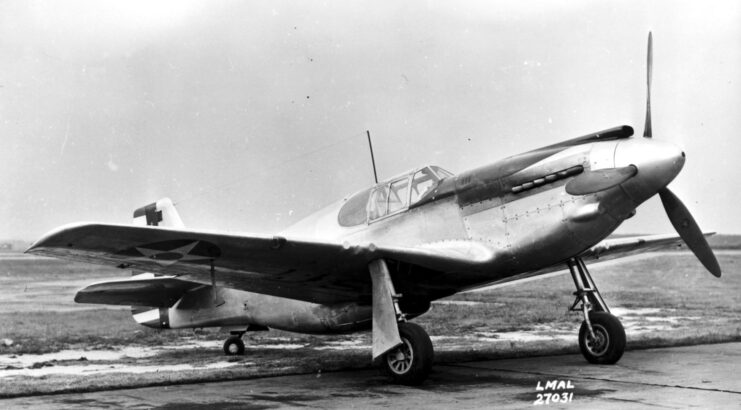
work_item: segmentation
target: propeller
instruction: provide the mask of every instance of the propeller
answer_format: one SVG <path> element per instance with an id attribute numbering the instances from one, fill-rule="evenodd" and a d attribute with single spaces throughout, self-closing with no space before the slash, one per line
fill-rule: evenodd
<path id="1" fill-rule="evenodd" d="M 667 188 L 663 188 L 659 192 L 660 197 L 666 213 L 675 229 L 680 236 L 707 270 L 716 277 L 721 277 L 721 269 L 715 256 L 698 225 L 688 210 L 677 196 Z"/>
<path id="2" fill-rule="evenodd" d="M 647 91 L 646 114 L 646 119 L 644 129 L 643 137 L 648 138 L 652 138 L 651 113 L 651 106 L 650 101 L 651 89 L 652 67 L 652 56 L 653 52 L 652 41 L 652 34 L 653 33 L 649 32 L 648 40 L 647 59 Z"/>
<path id="3" fill-rule="evenodd" d="M 721 277 L 721 270 L 717 260 L 702 232 L 689 211 L 677 196 L 671 191 L 665 187 L 658 192 L 665 210 L 669 219 L 677 232 L 691 250 L 709 272 L 717 277 Z M 652 139 L 651 110 L 650 100 L 652 71 L 652 56 L 653 52 L 652 39 L 652 33 L 649 32 L 648 40 L 647 59 L 647 91 L 646 120 L 644 130 L 643 137 Z"/>

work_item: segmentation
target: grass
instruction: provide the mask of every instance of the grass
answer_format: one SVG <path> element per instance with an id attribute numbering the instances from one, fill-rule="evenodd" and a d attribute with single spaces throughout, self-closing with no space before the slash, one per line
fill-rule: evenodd
<path id="1" fill-rule="evenodd" d="M 105 276 L 117 277 L 126 276 L 127 272 L 119 269 L 82 263 L 71 262 L 55 259 L 45 258 L 29 257 L 26 259 L 13 259 L 7 260 L 0 257 L 0 279 L 11 279 L 19 281 L 66 279 L 75 278 L 80 279 Z"/>
<path id="2" fill-rule="evenodd" d="M 708 238 L 708 242 L 713 249 L 720 250 L 741 250 L 741 235 L 733 235 L 717 234 Z"/>
<path id="3" fill-rule="evenodd" d="M 183 338 L 195 338 L 205 340 L 211 340 L 221 338 L 216 329 L 196 332 L 190 329 L 164 330 L 146 328 L 135 323 L 128 311 L 101 309 L 64 312 L 30 312 L 23 314 L 0 314 L 0 337 L 14 340 L 13 346 L 0 348 L 0 354 L 36 354 L 56 352 L 61 350 L 78 348 L 93 349 L 104 349 L 122 345 L 160 346 L 171 344 Z"/>

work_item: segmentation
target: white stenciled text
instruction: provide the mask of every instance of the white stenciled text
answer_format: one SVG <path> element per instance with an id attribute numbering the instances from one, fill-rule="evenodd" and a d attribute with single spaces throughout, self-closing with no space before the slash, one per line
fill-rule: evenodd
<path id="1" fill-rule="evenodd" d="M 552 403 L 570 403 L 573 399 L 573 391 L 575 387 L 571 380 L 562 380 L 557 379 L 553 380 L 548 380 L 544 382 L 538 381 L 536 385 L 536 399 L 533 403 L 533 405 L 548 405 Z"/>

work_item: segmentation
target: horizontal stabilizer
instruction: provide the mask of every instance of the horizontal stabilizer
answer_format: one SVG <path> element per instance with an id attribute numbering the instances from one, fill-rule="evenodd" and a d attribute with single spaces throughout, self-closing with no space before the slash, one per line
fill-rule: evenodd
<path id="1" fill-rule="evenodd" d="M 90 285 L 78 291 L 74 300 L 78 303 L 87 303 L 132 306 L 165 307 L 172 307 L 187 291 L 203 285 L 196 283 L 177 279 L 173 277 L 153 277 L 141 279 L 137 276 L 129 279 L 101 282 Z"/>

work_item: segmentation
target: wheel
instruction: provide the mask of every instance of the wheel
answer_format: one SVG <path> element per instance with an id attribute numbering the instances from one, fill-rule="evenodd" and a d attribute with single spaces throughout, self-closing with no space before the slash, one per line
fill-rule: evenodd
<path id="1" fill-rule="evenodd" d="M 404 322 L 399 324 L 399 332 L 402 344 L 396 348 L 391 350 L 384 355 L 381 360 L 382 369 L 385 374 L 391 377 L 395 383 L 410 385 L 419 385 L 426 379 L 430 372 L 434 356 L 433 346 L 429 337 L 423 328 L 413 323 Z"/>
<path id="2" fill-rule="evenodd" d="M 582 324 L 579 333 L 579 345 L 582 353 L 588 362 L 595 364 L 615 364 L 623 355 L 626 343 L 626 337 L 624 329 L 620 321 L 614 316 L 606 312 L 590 312 L 589 317 L 594 334 L 594 339 L 590 334 L 585 320 Z"/>
<path id="3" fill-rule="evenodd" d="M 230 336 L 225 342 L 223 346 L 224 351 L 226 355 L 230 356 L 239 355 L 244 355 L 245 350 L 245 346 L 243 341 L 242 341 L 241 337 L 237 336 Z"/>

